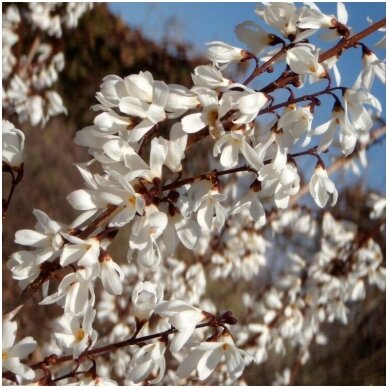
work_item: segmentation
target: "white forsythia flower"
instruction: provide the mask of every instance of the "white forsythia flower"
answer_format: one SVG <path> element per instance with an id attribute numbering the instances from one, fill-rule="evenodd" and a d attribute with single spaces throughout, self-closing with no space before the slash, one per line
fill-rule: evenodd
<path id="1" fill-rule="evenodd" d="M 213 152 L 213 156 L 217 157 L 221 152 L 220 162 L 222 166 L 228 168 L 233 167 L 237 165 L 239 160 L 239 152 L 243 155 L 248 162 L 257 156 L 252 147 L 248 143 L 249 139 L 247 131 L 239 130 L 233 130 L 224 135 L 218 139 L 214 145 Z"/>
<path id="2" fill-rule="evenodd" d="M 298 74 L 303 75 L 310 75 L 317 79 L 324 77 L 326 74 L 326 70 L 319 61 L 319 54 L 313 45 L 307 44 L 299 45 L 294 47 L 287 51 L 286 58 L 287 63 L 290 67 L 292 71 Z"/>
<path id="3" fill-rule="evenodd" d="M 120 111 L 129 115 L 141 118 L 143 120 L 130 131 L 129 135 L 131 142 L 137 142 L 156 124 L 165 120 L 167 116 L 165 109 L 168 100 L 169 88 L 163 81 L 154 81 L 151 72 L 141 72 L 138 74 L 131 75 L 125 78 L 125 85 L 130 95 L 120 99 L 119 107 Z"/>
<path id="4" fill-rule="evenodd" d="M 369 215 L 371 219 L 377 219 L 382 218 L 385 214 L 386 204 L 386 200 L 385 196 L 381 196 L 375 193 L 370 193 L 368 196 L 367 203 L 372 209 L 372 210 Z"/>
<path id="5" fill-rule="evenodd" d="M 208 45 L 207 57 L 216 65 L 222 69 L 226 67 L 229 63 L 234 62 L 239 62 L 243 60 L 243 59 L 247 59 L 251 57 L 251 55 L 243 49 L 232 46 L 223 42 L 217 41 L 206 43 L 207 47 Z"/>
<path id="6" fill-rule="evenodd" d="M 212 189 L 206 193 L 198 202 L 196 207 L 197 213 L 197 220 L 200 226 L 205 230 L 209 231 L 213 228 L 216 228 L 219 232 L 224 225 L 226 218 L 227 213 L 225 209 L 220 202 L 226 200 L 226 195 L 221 193 L 220 194 L 218 190 Z"/>
<path id="7" fill-rule="evenodd" d="M 369 110 L 368 110 L 362 105 L 367 104 L 371 106 L 381 113 L 382 107 L 380 102 L 377 98 L 367 91 L 361 89 L 356 91 L 353 86 L 353 88 L 347 88 L 344 92 L 343 97 L 345 116 L 345 123 L 350 126 L 351 126 L 356 130 L 361 130 L 365 131 L 369 130 L 373 127 L 374 121 Z"/>
<path id="8" fill-rule="evenodd" d="M 375 76 L 379 78 L 381 82 L 385 84 L 386 80 L 386 63 L 378 59 L 376 55 L 372 51 L 368 51 L 364 50 L 363 57 L 362 56 L 363 64 L 363 69 L 360 74 L 357 81 L 356 80 L 356 85 L 360 85 L 367 90 L 369 90 L 373 83 Z"/>
<path id="9" fill-rule="evenodd" d="M 155 308 L 158 302 L 162 299 L 163 295 L 163 290 L 160 284 L 156 284 L 148 281 L 142 282 L 142 281 L 137 283 L 133 289 L 132 294 L 132 298 L 133 312 L 136 317 L 141 320 L 148 320 Z"/>
<path id="10" fill-rule="evenodd" d="M 34 208 L 33 213 L 37 221 L 35 226 L 35 230 L 25 229 L 20 230 L 15 233 L 15 243 L 22 245 L 30 246 L 36 248 L 35 253 L 37 256 L 37 262 L 42 263 L 47 260 L 53 259 L 59 256 L 62 250 L 64 244 L 64 240 L 61 234 L 61 232 L 65 230 L 66 226 L 53 220 L 48 215 L 40 210 Z"/>
<path id="11" fill-rule="evenodd" d="M 75 272 L 70 273 L 64 277 L 58 287 L 58 291 L 44 298 L 40 303 L 42 305 L 51 304 L 57 302 L 63 303 L 64 299 L 64 311 L 75 314 L 82 312 L 85 305 L 88 304 L 93 306 L 95 301 L 95 295 L 92 281 L 97 277 L 99 269 L 98 265 L 92 267 L 80 268 Z"/>
<path id="12" fill-rule="evenodd" d="M 283 129 L 282 140 L 285 147 L 290 147 L 304 134 L 310 135 L 313 118 L 310 106 L 298 107 L 294 104 L 290 104 L 290 105 L 286 107 L 284 112 L 280 118 L 277 125 L 277 130 Z"/>
<path id="13" fill-rule="evenodd" d="M 279 373 L 277 371 L 275 381 L 271 384 L 274 386 L 286 386 L 290 385 L 291 380 L 291 372 L 289 368 L 286 368 L 283 372 Z"/>
<path id="14" fill-rule="evenodd" d="M 21 363 L 20 359 L 26 358 L 35 348 L 37 344 L 35 340 L 31 337 L 26 337 L 17 343 L 15 345 L 17 326 L 16 322 L 9 321 L 3 321 L 2 334 L 2 371 L 12 371 L 17 377 L 21 377 L 30 380 L 34 378 L 35 372 L 29 367 Z"/>
<path id="15" fill-rule="evenodd" d="M 328 176 L 327 171 L 320 165 L 322 164 L 318 162 L 313 175 L 310 181 L 309 186 L 311 196 L 313 197 L 317 205 L 322 208 L 325 207 L 331 195 L 332 199 L 331 206 L 334 206 L 336 204 L 338 197 L 338 193 L 335 187 L 334 183 Z"/>
<path id="16" fill-rule="evenodd" d="M 173 255 L 178 244 L 180 240 L 187 249 L 193 250 L 200 236 L 201 232 L 200 228 L 197 222 L 189 218 L 184 217 L 176 210 L 174 214 L 170 213 L 169 215 L 169 221 L 163 234 L 162 237 L 166 250 L 166 254 Z"/>
<path id="17" fill-rule="evenodd" d="M 192 74 L 192 78 L 195 85 L 201 87 L 207 87 L 205 88 L 215 89 L 228 86 L 230 84 L 230 80 L 224 78 L 220 70 L 214 67 L 207 65 L 197 66 L 194 70 L 194 74 Z"/>
<path id="18" fill-rule="evenodd" d="M 236 34 L 238 39 L 242 42 L 246 44 L 250 51 L 257 55 L 260 53 L 270 45 L 276 44 L 276 39 L 275 35 L 268 33 L 261 29 L 261 27 L 252 21 L 249 20 L 244 22 L 237 25 L 235 29 Z"/>
<path id="19" fill-rule="evenodd" d="M 348 19 L 348 15 L 344 4 L 340 2 L 337 5 L 337 18 L 333 15 L 327 15 L 322 12 L 314 3 L 309 3 L 309 8 L 305 8 L 302 13 L 297 24 L 299 28 L 306 29 L 316 29 L 325 28 L 329 29 L 334 27 L 337 21 L 344 25 L 346 25 Z M 332 37 L 338 36 L 338 33 Z"/>
<path id="20" fill-rule="evenodd" d="M 93 266 L 98 262 L 98 258 L 100 253 L 100 241 L 96 237 L 92 237 L 85 240 L 63 233 L 63 235 L 69 243 L 64 246 L 62 254 L 60 258 L 60 263 L 62 266 L 66 266 L 75 262 L 76 261 L 79 266 Z"/>
<path id="21" fill-rule="evenodd" d="M 54 335 L 60 346 L 66 350 L 71 350 L 74 359 L 78 358 L 81 353 L 89 346 L 89 342 L 92 346 L 96 342 L 97 336 L 97 332 L 92 327 L 96 312 L 90 305 L 85 308 L 84 316 L 67 313 L 58 319 L 58 328 Z"/>
<path id="22" fill-rule="evenodd" d="M 10 122 L 6 120 L 2 120 L 2 161 L 7 164 L 14 169 L 19 169 L 23 161 L 23 157 L 24 145 L 25 137 L 22 131 L 18 129 Z"/>
<path id="23" fill-rule="evenodd" d="M 132 237 L 129 242 L 130 248 L 139 250 L 138 259 L 141 265 L 148 268 L 154 267 L 159 264 L 162 258 L 162 254 L 159 247 L 158 241 L 166 227 L 168 222 L 168 218 L 166 214 L 158 210 L 157 206 L 151 205 L 146 208 L 144 216 L 136 218 L 132 228 Z"/>
<path id="24" fill-rule="evenodd" d="M 100 269 L 99 278 L 100 276 L 104 289 L 111 295 L 121 295 L 123 291 L 123 282 L 125 278 L 124 272 L 121 268 L 117 263 L 113 261 L 112 257 L 104 250 L 104 254 L 100 255 L 99 263 Z"/>
<path id="25" fill-rule="evenodd" d="M 7 264 L 7 268 L 12 272 L 12 278 L 19 282 L 19 286 L 23 289 L 26 287 L 38 277 L 41 271 L 41 264 L 39 261 L 39 256 L 29 251 L 19 251 L 12 254 Z"/>
<path id="26" fill-rule="evenodd" d="M 155 308 L 155 312 L 160 316 L 169 318 L 169 322 L 178 332 L 174 336 L 171 342 L 170 350 L 175 353 L 182 349 L 182 348 L 194 332 L 196 325 L 204 320 L 209 318 L 209 315 L 203 311 L 184 302 L 179 300 L 174 300 L 172 301 L 167 301 L 159 303 Z"/>
<path id="27" fill-rule="evenodd" d="M 216 341 L 208 342 L 203 342 L 192 350 L 187 357 L 179 366 L 176 372 L 179 378 L 184 378 L 191 374 L 192 371 L 197 370 L 199 379 L 204 380 L 210 376 L 210 375 L 221 361 L 222 358 L 225 357 L 227 368 L 230 376 L 233 381 L 240 377 L 245 367 L 246 363 L 251 362 L 254 358 L 249 356 L 246 352 L 237 348 L 229 332 L 225 331 L 222 335 L 218 337 Z"/>
<path id="28" fill-rule="evenodd" d="M 150 384 L 158 384 L 162 379 L 164 375 L 166 366 L 166 361 L 164 355 L 166 348 L 165 342 L 157 341 L 157 342 L 148 344 L 138 349 L 131 361 L 129 367 L 129 372 L 127 376 L 128 379 L 136 384 L 146 380 L 151 374 L 154 378 L 147 382 Z"/>
<path id="29" fill-rule="evenodd" d="M 332 116 L 330 120 L 314 129 L 313 134 L 314 136 L 318 135 L 322 135 L 317 151 L 319 153 L 327 150 L 333 141 L 336 134 L 337 127 L 339 127 L 339 140 L 343 154 L 347 156 L 353 152 L 359 136 L 360 132 L 356 130 L 345 116 L 345 112 L 340 103 L 336 102 L 334 105 L 332 112 Z"/>
<path id="30" fill-rule="evenodd" d="M 231 108 L 230 99 L 224 99 L 218 100 L 218 96 L 215 91 L 203 88 L 199 88 L 197 91 L 199 100 L 203 109 L 202 112 L 190 114 L 183 117 L 181 121 L 183 130 L 187 133 L 194 133 L 199 131 L 207 126 L 209 126 L 210 133 L 218 134 L 222 134 L 224 130 L 221 120 Z"/>

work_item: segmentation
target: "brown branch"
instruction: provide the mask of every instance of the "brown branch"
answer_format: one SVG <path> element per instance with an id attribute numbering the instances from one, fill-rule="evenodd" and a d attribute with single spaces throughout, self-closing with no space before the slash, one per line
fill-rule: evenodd
<path id="1" fill-rule="evenodd" d="M 23 65 L 19 70 L 18 72 L 19 76 L 23 79 L 25 76 L 27 72 L 27 70 L 31 63 L 33 59 L 33 58 L 37 51 L 41 43 L 41 40 L 39 32 L 35 37 L 30 48 L 29 52 L 28 52 L 26 61 Z"/>
<path id="2" fill-rule="evenodd" d="M 3 222 L 5 221 L 7 212 L 15 190 L 17 185 L 19 184 L 23 177 L 24 171 L 24 167 L 23 162 L 18 170 L 15 170 L 14 170 L 3 162 L 3 171 L 6 172 L 10 172 L 12 181 L 11 182 L 11 188 L 8 195 L 7 199 L 3 199 L 2 210 L 2 218 Z M 14 172 L 18 172 L 15 178 Z"/>
<path id="3" fill-rule="evenodd" d="M 384 18 L 358 33 L 348 38 L 342 39 L 337 45 L 321 54 L 319 57 L 319 63 L 323 62 L 331 57 L 340 55 L 343 50 L 353 47 L 361 40 L 378 30 L 386 25 L 386 18 Z"/>
<path id="4" fill-rule="evenodd" d="M 91 356 L 100 355 L 121 348 L 133 345 L 139 345 L 151 340 L 158 338 L 166 338 L 170 335 L 178 332 L 177 328 L 171 327 L 171 328 L 162 332 L 152 334 L 141 337 L 136 337 L 139 331 L 140 330 L 136 330 L 134 335 L 129 339 L 106 345 L 83 352 L 80 357 L 76 361 L 79 363 L 86 359 L 90 359 Z M 237 320 L 233 317 L 232 312 L 228 311 L 217 317 L 216 317 L 209 313 L 203 312 L 211 319 L 207 322 L 195 325 L 195 329 L 207 327 L 213 327 L 216 329 L 221 326 L 225 331 L 225 324 L 229 325 L 233 325 L 237 323 Z M 72 355 L 70 355 L 59 357 L 55 355 L 51 355 L 39 362 L 31 365 L 31 369 L 43 369 L 48 366 L 57 365 L 66 362 L 74 360 Z"/>
<path id="5" fill-rule="evenodd" d="M 256 174 L 259 172 L 247 165 L 245 165 L 238 167 L 221 171 L 213 170 L 207 173 L 202 174 L 179 180 L 167 185 L 161 187 L 161 191 L 173 190 L 184 185 L 193 183 L 204 180 L 212 180 L 217 178 L 221 176 L 228 175 L 240 172 L 251 172 Z M 308 155 L 312 155 L 317 156 L 316 153 L 317 147 L 313 147 L 309 149 L 301 152 L 286 155 L 291 158 Z M 270 159 L 263 161 L 264 165 L 271 163 L 272 159 Z"/>
<path id="6" fill-rule="evenodd" d="M 299 102 L 313 101 L 319 96 L 327 94 L 332 94 L 333 91 L 338 90 L 344 90 L 347 88 L 343 87 L 332 87 L 334 88 L 329 88 L 309 95 L 305 95 L 297 98 L 293 98 L 281 103 L 274 105 L 272 105 L 264 109 L 260 110 L 259 115 L 270 113 L 280 108 L 288 106 L 292 104 L 295 104 Z"/>
<path id="7" fill-rule="evenodd" d="M 15 305 L 9 310 L 4 314 L 10 314 L 14 311 L 20 311 L 20 307 L 22 307 L 39 289 L 46 281 L 50 279 L 57 278 L 62 270 L 67 270 L 70 266 L 63 267 L 57 263 L 50 263 L 46 262 L 47 267 L 43 267 L 38 277 L 25 288 L 17 299 Z M 118 206 L 114 205 L 109 205 L 106 210 L 102 213 L 84 230 L 80 233 L 77 237 L 81 239 L 86 239 L 91 234 L 114 213 Z M 74 232 L 70 234 L 76 235 L 76 233 Z"/>
<path id="8" fill-rule="evenodd" d="M 161 191 L 173 190 L 184 185 L 196 182 L 203 180 L 211 180 L 219 177 L 220 176 L 237 173 L 238 172 L 247 171 L 257 173 L 257 171 L 250 167 L 246 165 L 242 166 L 231 169 L 221 171 L 213 170 L 207 173 L 202 174 L 195 176 L 183 179 L 164 186 L 161 189 Z"/>
<path id="9" fill-rule="evenodd" d="M 282 47 L 279 52 L 278 52 L 261 66 L 255 68 L 251 75 L 243 82 L 243 85 L 247 85 L 256 77 L 260 75 L 269 69 L 280 57 L 286 53 L 287 49 L 291 46 L 293 46 L 293 44 L 290 45 Z"/>
<path id="10" fill-rule="evenodd" d="M 386 25 L 386 17 L 356 34 L 348 38 L 344 38 L 338 43 L 333 47 L 322 53 L 319 58 L 320 63 L 336 55 L 339 55 L 345 50 L 355 46 L 358 42 L 376 31 Z M 270 83 L 261 89 L 262 92 L 269 93 L 275 90 L 297 82 L 299 75 L 293 72 L 287 70 L 281 74 L 277 80 Z"/>
<path id="11" fill-rule="evenodd" d="M 302 349 L 297 356 L 293 366 L 291 372 L 290 380 L 288 385 L 290 386 L 294 386 L 297 379 L 302 366 L 302 362 L 303 354 Z"/>
<path id="12" fill-rule="evenodd" d="M 80 233 L 77 237 L 81 239 L 84 239 L 88 237 L 115 212 L 118 207 L 117 205 L 108 205 L 105 211 L 98 216 L 87 228 Z"/>

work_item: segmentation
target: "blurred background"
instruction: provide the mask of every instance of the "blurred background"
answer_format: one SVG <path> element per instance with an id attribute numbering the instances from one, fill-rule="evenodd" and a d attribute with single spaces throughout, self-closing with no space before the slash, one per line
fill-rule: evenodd
<path id="1" fill-rule="evenodd" d="M 122 77 L 145 70 L 151 71 L 154 78 L 191 87 L 192 83 L 190 74 L 194 67 L 208 62 L 203 55 L 206 42 L 221 40 L 233 45 L 241 46 L 234 34 L 235 25 L 246 20 L 260 21 L 253 12 L 255 3 L 124 3 L 96 4 L 93 10 L 84 15 L 77 29 L 64 34 L 66 67 L 57 84 L 57 89 L 63 98 L 69 114 L 52 119 L 44 129 L 20 125 L 26 136 L 26 151 L 25 175 L 13 199 L 3 230 L 3 263 L 5 263 L 11 253 L 19 249 L 13 242 L 14 233 L 20 229 L 33 228 L 35 221 L 31 210 L 38 207 L 55 220 L 70 223 L 76 215 L 65 199 L 69 193 L 84 186 L 73 165 L 76 162 L 86 162 L 89 158 L 86 150 L 75 145 L 72 140 L 76 131 L 92 123 L 94 114 L 88 107 L 96 103 L 94 96 L 104 76 L 112 73 Z M 346 327 L 337 322 L 327 328 L 329 346 L 312 349 L 312 359 L 300 370 L 297 385 L 384 385 L 386 374 L 386 300 L 383 294 L 372 290 L 362 303 L 355 304 L 350 324 Z M 357 223 L 365 222 L 365 202 L 369 191 L 385 194 L 385 147 L 385 137 L 368 151 L 369 164 L 359 177 L 352 175 L 347 181 L 335 211 L 341 213 L 345 209 Z M 37 295 L 26 304 L 27 312 L 20 315 L 22 335 L 33 335 L 39 342 L 47 339 L 50 318 L 58 316 L 60 309 L 41 307 L 37 304 L 41 296 Z M 385 3 L 347 3 L 350 24 L 356 33 L 368 26 L 367 15 L 376 22 L 385 15 Z M 252 385 L 269 385 L 273 380 L 274 368 L 279 371 L 293 359 L 292 354 L 289 360 L 270 359 L 264 366 L 251 366 L 247 372 L 247 382 Z M 361 68 L 361 61 L 354 61 L 354 55 L 361 56 L 361 50 L 353 51 L 344 55 L 342 73 L 344 86 L 352 86 Z M 3 264 L 3 310 L 8 310 L 19 290 Z M 381 102 L 384 108 L 381 119 L 385 122 L 385 86 L 376 81 L 371 91 Z M 318 4 L 324 12 L 336 14 L 336 3 Z M 237 78 L 249 70 L 249 65 L 241 65 L 230 74 Z M 364 40 L 371 48 L 381 38 L 381 33 Z M 9 187 L 8 177 L 3 176 L 3 198 Z M 117 257 L 122 256 L 121 243 L 119 238 L 115 246 Z M 385 58 L 385 52 L 375 49 L 379 58 Z M 343 182 L 343 175 L 338 174 L 337 183 Z M 263 79 L 257 80 L 253 87 L 259 87 Z M 380 241 L 383 247 L 385 252 L 385 241 Z"/>

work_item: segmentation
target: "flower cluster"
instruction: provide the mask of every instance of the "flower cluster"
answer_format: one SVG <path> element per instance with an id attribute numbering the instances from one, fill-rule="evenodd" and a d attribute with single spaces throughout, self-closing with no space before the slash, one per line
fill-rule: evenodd
<path id="1" fill-rule="evenodd" d="M 16 113 L 20 122 L 28 121 L 34 126 L 39 124 L 43 127 L 50 117 L 67 112 L 60 95 L 51 88 L 58 79 L 58 74 L 63 71 L 65 64 L 64 55 L 55 44 L 55 40 L 62 37 L 62 27 L 75 28 L 80 17 L 93 6 L 92 3 L 30 3 L 23 7 L 18 7 L 14 5 L 3 6 L 2 22 L 3 52 L 2 50 L 3 106 L 8 115 Z M 32 38 L 23 35 L 23 31 L 32 31 L 36 34 L 28 52 L 20 52 L 19 46 L 23 44 L 24 40 Z"/>
<path id="2" fill-rule="evenodd" d="M 336 65 L 342 50 L 326 54 L 316 45 L 306 41 L 320 29 L 328 30 L 326 38 L 347 40 L 350 33 L 345 5 L 339 4 L 337 17 L 323 14 L 314 3 L 298 7 L 291 3 L 265 3 L 255 11 L 278 35 L 267 32 L 249 20 L 235 27 L 237 36 L 248 48 L 242 49 L 218 41 L 209 43 L 206 50 L 210 63 L 193 69 L 191 88 L 156 80 L 148 70 L 123 77 L 111 74 L 104 78 L 96 97 L 98 103 L 92 107 L 97 113 L 93 124 L 77 132 L 74 143 L 88 149 L 91 160 L 76 166 L 86 186 L 69 194 L 66 200 L 80 213 L 69 226 L 53 220 L 44 212 L 35 208 L 36 228 L 19 230 L 14 241 L 26 248 L 11 255 L 7 265 L 26 295 L 42 288 L 41 305 L 58 304 L 64 310 L 54 326 L 52 340 L 46 349 L 55 349 L 55 364 L 73 359 L 77 367 L 62 379 L 69 382 L 79 374 L 78 366 L 93 363 L 81 378 L 81 384 L 117 384 L 109 378 L 114 375 L 126 384 L 188 384 L 195 373 L 202 380 L 244 384 L 242 374 L 247 363 L 265 363 L 271 351 L 284 356 L 288 349 L 300 349 L 300 363 L 308 362 L 310 344 L 327 342 L 322 324 L 336 320 L 347 323 L 350 303 L 365 298 L 367 284 L 385 289 L 385 269 L 381 249 L 375 238 L 352 222 L 336 219 L 326 211 L 319 223 L 313 213 L 298 207 L 287 210 L 294 197 L 302 192 L 303 159 L 314 161 L 315 169 L 306 186 L 319 209 L 336 205 L 338 192 L 325 167 L 323 156 L 335 143 L 346 157 L 354 153 L 357 143 L 373 128 L 373 117 L 366 104 L 380 112 L 381 104 L 369 91 L 374 75 L 385 81 L 384 65 L 363 45 L 364 68 L 352 87 L 331 86 L 333 76 L 340 82 Z M 53 36 L 59 36 L 61 22 L 72 27 L 86 6 L 69 5 L 72 17 L 46 19 L 57 5 L 30 5 L 31 19 L 36 27 Z M 227 284 L 226 279 L 231 279 L 241 317 L 239 324 L 231 312 L 219 313 L 219 307 L 208 298 L 207 287 L 211 284 Z M 5 123 L 2 128 L 5 139 L 3 160 L 11 166 L 20 164 L 24 137 L 11 125 Z M 240 83 L 228 78 L 225 70 L 232 62 L 255 62 L 252 75 Z M 255 77 L 282 65 L 287 67 L 279 78 L 260 90 L 248 86 Z M 126 237 L 128 263 L 112 259 L 109 246 L 119 232 Z M 315 113 L 324 97 L 333 98 L 334 104 L 329 121 L 317 126 Z M 191 161 L 195 158 L 192 150 L 204 139 L 203 148 L 211 157 L 197 164 L 207 166 L 201 174 Z M 290 86 L 299 87 L 308 82 L 317 87 L 324 82 L 329 84 L 311 94 L 297 97 Z M 379 198 L 371 196 L 372 220 L 381 219 L 385 205 Z M 10 32 L 20 17 L 11 5 L 7 10 Z M 40 383 L 56 381 L 48 370 L 51 360 L 47 357 Z M 29 119 L 35 124 L 46 119 L 35 106 Z M 278 87 L 289 91 L 289 99 L 276 103 Z M 99 373 L 92 356 L 110 350 L 109 356 L 98 362 Z M 99 336 L 96 329 L 102 323 L 111 329 Z M 277 380 L 290 382 L 290 373 L 287 369 Z M 14 373 L 27 379 L 31 376 L 9 368 Z M 166 371 L 167 358 L 176 372 Z M 57 274 L 61 274 L 59 283 L 51 281 Z M 95 290 L 102 285 L 101 296 Z"/>

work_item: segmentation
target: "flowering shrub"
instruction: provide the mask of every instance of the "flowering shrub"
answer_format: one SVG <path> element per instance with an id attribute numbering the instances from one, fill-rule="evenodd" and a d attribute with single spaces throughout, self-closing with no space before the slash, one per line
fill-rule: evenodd
<path id="1" fill-rule="evenodd" d="M 336 149 L 346 157 L 364 159 L 366 148 L 385 132 L 374 129 L 374 113 L 383 110 L 379 101 L 369 91 L 375 76 L 385 83 L 385 64 L 360 40 L 386 25 L 384 19 L 353 35 L 348 26 L 345 5 L 338 3 L 338 16 L 324 15 L 314 3 L 298 7 L 291 3 L 263 3 L 255 11 L 277 34 L 268 33 L 251 20 L 238 25 L 235 32 L 245 48 L 237 48 L 223 42 L 210 42 L 206 48 L 210 63 L 193 69 L 191 89 L 155 79 L 148 70 L 127 76 L 107 75 L 96 94 L 97 104 L 92 107 L 96 114 L 93 124 L 75 133 L 75 144 L 87 148 L 92 159 L 76 166 L 86 185 L 66 196 L 69 204 L 80 213 L 68 226 L 53 219 L 42 210 L 32 210 L 37 222 L 34 229 L 17 230 L 15 241 L 23 249 L 13 253 L 6 264 L 22 291 L 13 309 L 5 314 L 3 325 L 3 376 L 7 381 L 70 385 L 195 384 L 244 384 L 244 370 L 247 365 L 265 363 L 272 352 L 284 357 L 290 352 L 297 351 L 297 366 L 309 361 L 311 344 L 326 344 L 325 325 L 337 320 L 347 325 L 351 303 L 365 298 L 367 286 L 385 290 L 385 261 L 376 237 L 385 230 L 385 199 L 375 194 L 369 197 L 370 217 L 374 226 L 367 232 L 351 221 L 334 217 L 328 209 L 336 204 L 339 195 L 322 155 Z M 8 40 L 5 77 L 5 109 L 17 114 L 21 121 L 29 119 L 32 125 L 46 122 L 50 116 L 65 111 L 58 94 L 46 90 L 57 77 L 59 54 L 46 53 L 44 43 L 37 41 L 37 71 L 31 58 L 21 58 L 23 72 L 13 72 L 16 61 L 11 47 L 19 40 L 14 32 L 22 17 L 49 36 L 60 37 L 62 24 L 72 27 L 88 6 L 83 4 L 29 4 L 21 13 L 11 5 L 3 15 L 3 35 Z M 51 342 L 42 345 L 28 337 L 14 345 L 17 327 L 16 318 L 29 298 L 41 291 L 40 305 L 59 304 L 62 314 L 53 325 Z M 2 208 L 4 220 L 15 186 L 22 181 L 24 134 L 9 121 L 3 121 L 3 170 L 12 175 L 12 189 Z M 343 86 L 336 63 L 345 49 L 361 47 L 364 66 L 353 86 Z M 240 314 L 219 310 L 206 291 L 209 283 L 224 284 L 226 278 L 233 284 Z M 227 78 L 225 69 L 248 60 L 255 64 L 251 75 L 239 82 Z M 209 170 L 193 175 L 194 149 L 200 143 L 209 154 Z M 126 263 L 112 256 L 109 246 L 119 233 L 124 234 L 128 245 Z M 326 122 L 318 126 L 314 122 L 317 109 L 321 109 L 321 96 L 330 96 L 334 101 Z M 276 79 L 256 91 L 251 84 L 254 79 L 277 69 L 283 70 Z M 273 376 L 277 384 L 294 384 L 297 368 L 287 369 Z M 316 204 L 311 211 L 295 204 L 307 190 Z M 317 31 L 324 30 L 326 39 L 335 40 L 331 49 L 320 50 Z M 304 160 L 315 168 L 306 186 L 301 179 Z M 37 347 L 43 355 L 38 362 L 20 362 Z M 280 88 L 289 92 L 287 100 L 278 100 Z M 304 94 L 304 86 L 310 84 L 317 90 Z M 109 327 L 101 334 L 96 328 Z M 12 88 L 23 85 L 17 94 Z"/>

